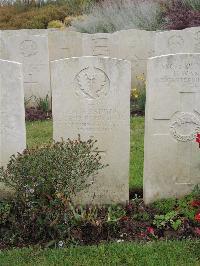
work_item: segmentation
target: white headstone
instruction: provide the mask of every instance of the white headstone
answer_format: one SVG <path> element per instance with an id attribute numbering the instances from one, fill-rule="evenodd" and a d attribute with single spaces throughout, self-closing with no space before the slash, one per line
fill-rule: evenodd
<path id="1" fill-rule="evenodd" d="M 54 61 L 51 64 L 51 74 L 53 109 L 53 136 L 56 141 L 69 138 L 73 139 L 77 139 L 79 133 L 83 140 L 91 138 L 98 140 L 98 144 L 104 163 L 110 166 L 100 171 L 94 182 L 87 191 L 77 197 L 76 203 L 96 203 L 100 204 L 126 202 L 129 195 L 129 146 L 130 142 L 129 138 L 130 132 L 130 103 L 131 67 L 129 61 L 97 57 L 81 57 Z"/>
<path id="2" fill-rule="evenodd" d="M 155 39 L 155 56 L 168 54 L 185 53 L 199 53 L 200 51 L 200 27 L 196 27 L 192 28 L 188 28 L 183 30 L 175 30 L 157 33 Z"/>
<path id="3" fill-rule="evenodd" d="M 82 55 L 85 56 L 97 56 L 112 57 L 116 57 L 114 53 L 113 44 L 113 34 L 105 33 L 98 33 L 96 34 L 82 34 L 83 41 L 82 44 Z"/>
<path id="4" fill-rule="evenodd" d="M 2 38 L 5 44 L 7 57 L 6 59 L 22 63 L 23 71 L 24 83 L 24 87 L 25 97 L 29 98 L 33 96 L 44 98 L 48 95 L 51 95 L 50 82 L 49 58 L 48 47 L 48 36 L 42 35 L 32 35 L 24 31 L 6 31 L 2 33 Z"/>
<path id="5" fill-rule="evenodd" d="M 142 30 L 138 30 L 132 29 L 134 30 L 129 30 L 119 31 L 113 34 L 113 47 L 115 55 L 116 58 L 120 58 L 125 59 L 131 61 L 132 67 L 132 85 L 134 85 L 138 83 L 137 76 L 142 76 L 142 75 L 146 76 L 147 60 L 149 58 L 153 56 L 154 56 L 154 44 L 155 32 L 146 31 Z"/>
<path id="6" fill-rule="evenodd" d="M 195 144 L 196 135 L 200 130 L 200 54 L 178 54 L 158 57 L 150 59 L 148 65 L 147 94 L 147 98 L 145 122 L 145 144 L 144 189 L 144 198 L 147 203 L 163 198 L 183 196 L 188 193 L 193 189 L 194 185 L 200 183 L 200 151 L 196 142 Z"/>
<path id="7" fill-rule="evenodd" d="M 49 31 L 48 35 L 49 41 L 49 51 L 50 61 L 61 59 L 65 58 L 82 56 L 82 34 L 77 32 L 73 32 L 63 31 L 59 30 L 61 31 Z"/>
<path id="8" fill-rule="evenodd" d="M 22 67 L 19 63 L 0 60 L 0 166 L 4 166 L 8 163 L 10 156 L 18 152 L 22 152 L 26 147 L 25 119 L 24 102 L 23 82 L 22 71 Z"/>

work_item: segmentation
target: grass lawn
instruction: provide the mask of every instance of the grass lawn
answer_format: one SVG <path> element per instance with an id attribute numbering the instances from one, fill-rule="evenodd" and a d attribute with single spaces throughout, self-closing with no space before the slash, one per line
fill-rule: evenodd
<path id="1" fill-rule="evenodd" d="M 77 247 L 73 248 L 53 249 L 40 250 L 36 249 L 19 249 L 7 251 L 0 253 L 0 266 L 28 266 L 30 265 L 35 266 L 39 265 L 44 266 L 52 265 L 67 266 L 85 266 L 112 265 L 119 266 L 123 265 L 148 266 L 150 265 L 155 266 L 175 266 L 175 265 L 179 266 L 200 265 L 200 242 L 190 241 L 176 241 L 172 242 L 155 242 L 147 244 L 116 243 L 112 244 L 95 246 Z"/>
<path id="2" fill-rule="evenodd" d="M 138 117 L 136 118 L 132 118 L 131 121 L 131 143 L 130 166 L 130 188 L 142 188 L 143 166 L 143 154 L 144 146 L 143 142 L 144 138 L 144 118 L 142 117 Z M 46 121 L 42 122 L 28 122 L 27 125 L 27 142 L 29 147 L 33 147 L 47 142 L 52 141 L 52 132 L 53 130 L 52 125 L 52 121 Z"/>

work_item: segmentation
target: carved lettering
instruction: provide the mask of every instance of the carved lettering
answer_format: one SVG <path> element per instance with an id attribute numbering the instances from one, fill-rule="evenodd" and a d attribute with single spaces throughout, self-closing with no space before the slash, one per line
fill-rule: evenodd
<path id="1" fill-rule="evenodd" d="M 98 37 L 100 38 L 93 38 L 92 40 L 93 52 L 93 56 L 101 56 L 101 55 L 105 56 L 109 56 L 109 55 L 108 38 L 102 37 Z"/>

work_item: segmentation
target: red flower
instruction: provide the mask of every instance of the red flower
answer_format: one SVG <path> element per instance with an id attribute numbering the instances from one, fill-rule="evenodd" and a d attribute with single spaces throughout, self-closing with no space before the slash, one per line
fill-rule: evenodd
<path id="1" fill-rule="evenodd" d="M 191 202 L 191 206 L 194 207 L 200 207 L 200 200 L 195 200 Z"/>
<path id="2" fill-rule="evenodd" d="M 195 220 L 199 222 L 200 222 L 200 212 L 195 215 Z"/>
<path id="3" fill-rule="evenodd" d="M 154 229 L 151 227 L 147 227 L 147 233 L 150 234 L 154 235 Z"/>
<path id="4" fill-rule="evenodd" d="M 199 149 L 200 147 L 200 134 L 199 132 L 196 136 L 196 142 L 199 143 Z"/>

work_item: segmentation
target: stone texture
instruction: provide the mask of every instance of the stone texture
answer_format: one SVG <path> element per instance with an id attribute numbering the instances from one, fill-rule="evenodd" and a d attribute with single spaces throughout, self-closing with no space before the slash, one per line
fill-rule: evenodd
<path id="1" fill-rule="evenodd" d="M 73 57 L 77 57 L 82 56 L 82 35 L 81 33 L 64 31 L 53 30 L 55 31 L 50 31 L 48 32 L 49 44 L 49 51 L 50 61 L 66 58 Z"/>
<path id="2" fill-rule="evenodd" d="M 69 138 L 73 139 L 77 139 L 79 133 L 82 139 L 86 139 L 93 138 L 98 140 L 98 145 L 104 162 L 110 166 L 100 172 L 89 189 L 77 196 L 76 203 L 93 203 L 97 204 L 127 202 L 129 195 L 129 187 L 128 185 L 129 173 L 130 119 L 130 94 L 131 72 L 130 63 L 124 60 L 120 60 L 100 57 L 82 57 L 68 59 L 58 60 L 51 63 L 51 74 L 53 109 L 53 136 L 56 141 Z M 87 182 L 91 182 L 92 178 Z"/>
<path id="3" fill-rule="evenodd" d="M 23 84 L 22 69 L 21 64 L 15 62 L 11 62 L 3 60 L 0 60 L 0 123 L 0 166 L 5 166 L 7 163 L 11 155 L 24 150 L 26 146 L 25 121 L 24 101 Z"/>
<path id="4" fill-rule="evenodd" d="M 6 51 L 3 53 L 7 54 L 5 59 L 22 63 L 23 70 L 24 86 L 25 96 L 27 99 L 33 96 L 45 98 L 47 94 L 50 95 L 51 94 L 50 83 L 49 57 L 48 48 L 48 36 L 42 35 L 32 35 L 23 29 L 22 31 L 6 31 L 2 32 L 2 39 L 5 45 Z"/>
<path id="5" fill-rule="evenodd" d="M 125 30 L 123 31 L 119 31 L 113 34 L 113 46 L 115 57 L 125 59 L 131 61 L 132 67 L 132 86 L 137 85 L 138 81 L 136 77 L 137 76 L 146 75 L 147 59 L 153 56 L 154 54 L 154 44 L 155 32 L 146 31 L 142 30 Z"/>
<path id="6" fill-rule="evenodd" d="M 145 122 L 145 150 L 144 173 L 144 197 L 146 204 L 161 198 L 175 197 L 179 197 L 188 193 L 193 189 L 194 185 L 200 183 L 200 149 L 195 141 L 196 135 L 200 130 L 200 54 L 177 54 L 152 58 L 149 60 L 148 67 L 147 92 L 147 98 Z"/>
<path id="7" fill-rule="evenodd" d="M 155 39 L 155 56 L 168 54 L 185 53 L 199 53 L 200 51 L 200 27 L 196 27 L 192 28 L 188 28 L 183 30 L 175 30 L 157 33 Z"/>
<path id="8" fill-rule="evenodd" d="M 95 34 L 82 34 L 82 55 L 85 56 L 95 56 L 114 57 L 118 58 L 117 57 L 113 48 L 113 34 L 105 33 L 99 33 Z"/>

